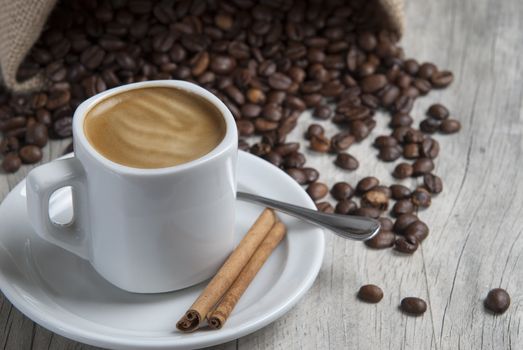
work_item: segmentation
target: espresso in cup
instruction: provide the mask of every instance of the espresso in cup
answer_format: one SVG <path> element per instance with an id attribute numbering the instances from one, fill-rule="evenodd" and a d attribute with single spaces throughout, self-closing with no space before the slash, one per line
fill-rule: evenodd
<path id="1" fill-rule="evenodd" d="M 226 129 L 224 118 L 218 109 L 206 99 L 191 92 L 176 88 L 166 87 L 147 87 L 127 91 L 111 96 L 99 102 L 87 113 L 84 123 L 84 131 L 89 142 L 98 152 L 111 161 L 134 168 L 163 168 L 185 163 L 203 156 L 213 150 L 223 140 Z"/>

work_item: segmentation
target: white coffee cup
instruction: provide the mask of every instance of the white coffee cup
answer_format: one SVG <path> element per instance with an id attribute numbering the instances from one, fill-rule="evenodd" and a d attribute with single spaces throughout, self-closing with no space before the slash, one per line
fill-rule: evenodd
<path id="1" fill-rule="evenodd" d="M 131 292 L 148 293 L 172 291 L 193 285 L 211 277 L 232 251 L 235 217 L 237 134 L 234 118 L 224 104 L 210 92 L 194 84 L 181 81 L 165 80 L 135 83 L 115 88 L 94 96 L 80 105 L 74 114 L 73 129 L 75 155 L 71 158 L 53 161 L 32 170 L 27 178 L 27 205 L 30 221 L 37 234 L 44 239 L 90 261 L 95 270 L 108 281 L 120 288 Z M 84 119 L 89 110 L 101 100 L 122 92 L 145 87 L 170 87 L 186 90 L 205 98 L 218 108 L 226 123 L 225 136 L 216 148 L 202 157 L 180 165 L 156 169 L 139 169 L 118 164 L 106 158 L 96 151 L 84 135 Z M 49 200 L 54 191 L 66 186 L 72 186 L 74 215 L 71 223 L 61 225 L 51 221 L 49 215 Z"/>

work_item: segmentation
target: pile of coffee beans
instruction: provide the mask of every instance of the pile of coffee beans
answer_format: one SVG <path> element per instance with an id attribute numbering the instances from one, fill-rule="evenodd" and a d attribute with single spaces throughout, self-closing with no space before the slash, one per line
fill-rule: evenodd
<path id="1" fill-rule="evenodd" d="M 28 94 L 12 94 L 0 91 L 0 119 L 2 166 L 6 172 L 16 172 L 23 163 L 36 163 L 42 159 L 42 149 L 50 138 L 70 138 L 73 111 L 85 99 L 112 87 L 145 80 L 180 79 L 195 82 L 217 95 L 228 107 L 236 120 L 240 136 L 239 147 L 281 168 L 302 185 L 316 202 L 319 210 L 379 218 L 383 229 L 367 246 L 377 249 L 391 247 L 410 255 L 428 235 L 430 229 L 415 216 L 418 209 L 430 206 L 432 196 L 442 191 L 442 180 L 432 172 L 440 147 L 433 133 L 449 134 L 459 131 L 460 124 L 442 104 L 433 104 L 417 128 L 410 113 L 417 98 L 451 84 L 454 75 L 433 65 L 406 58 L 395 33 L 377 29 L 372 25 L 376 16 L 376 1 L 358 0 L 341 1 L 245 0 L 217 1 L 168 0 L 164 1 L 134 0 L 90 1 L 59 1 L 41 35 L 19 70 L 17 78 L 21 81 L 40 73 L 50 82 L 46 89 Z M 345 182 L 329 185 L 319 182 L 320 171 L 307 166 L 298 142 L 287 138 L 304 110 L 310 110 L 317 120 L 329 120 L 340 128 L 337 134 L 328 137 L 320 124 L 311 124 L 305 136 L 314 152 L 336 154 L 334 166 L 349 172 L 359 168 L 359 161 L 349 152 L 352 145 L 372 136 L 382 162 L 398 162 L 392 173 L 398 179 L 423 178 L 423 185 L 414 189 L 395 184 L 388 186 L 373 177 L 366 177 L 354 186 Z M 376 125 L 375 115 L 378 110 L 389 112 L 391 133 L 386 135 L 371 135 Z M 330 193 L 338 201 L 334 207 L 323 199 Z"/>

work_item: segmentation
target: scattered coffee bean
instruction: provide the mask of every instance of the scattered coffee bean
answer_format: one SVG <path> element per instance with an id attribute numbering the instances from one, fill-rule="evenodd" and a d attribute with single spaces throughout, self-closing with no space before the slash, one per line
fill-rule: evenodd
<path id="1" fill-rule="evenodd" d="M 355 141 L 355 137 L 351 134 L 347 132 L 340 132 L 332 137 L 331 140 L 331 150 L 336 153 L 339 153 L 348 149 Z"/>
<path id="2" fill-rule="evenodd" d="M 409 177 L 412 176 L 413 172 L 413 167 L 411 164 L 407 163 L 399 163 L 395 168 L 392 174 L 395 178 L 400 179 L 404 179 Z"/>
<path id="3" fill-rule="evenodd" d="M 325 153 L 329 151 L 331 147 L 331 144 L 330 139 L 323 135 L 314 135 L 316 136 L 311 136 L 310 141 L 310 149 L 316 152 L 323 153 Z"/>
<path id="4" fill-rule="evenodd" d="M 392 231 L 393 227 L 393 223 L 392 220 L 386 217 L 381 217 L 379 218 L 380 224 L 380 231 Z"/>
<path id="5" fill-rule="evenodd" d="M 439 143 L 435 140 L 431 138 L 426 138 L 422 143 L 420 149 L 420 155 L 427 158 L 434 159 L 438 156 L 440 150 Z"/>
<path id="6" fill-rule="evenodd" d="M 319 173 L 316 169 L 312 168 L 303 168 L 301 169 L 305 177 L 305 182 L 307 183 L 311 183 L 317 181 L 319 177 Z"/>
<path id="7" fill-rule="evenodd" d="M 329 191 L 328 186 L 323 183 L 319 182 L 315 182 L 313 183 L 312 183 L 308 186 L 306 191 L 313 200 L 316 201 L 326 196 Z"/>
<path id="8" fill-rule="evenodd" d="M 359 163 L 356 158 L 351 155 L 347 153 L 339 153 L 336 158 L 335 163 L 337 166 L 343 169 L 350 170 L 354 170 L 358 168 L 359 164 Z"/>
<path id="9" fill-rule="evenodd" d="M 376 208 L 383 211 L 387 210 L 389 198 L 384 192 L 374 189 L 364 193 L 361 200 L 361 207 L 369 207 Z"/>
<path id="10" fill-rule="evenodd" d="M 323 127 L 321 125 L 317 124 L 310 124 L 306 132 L 305 137 L 308 139 L 310 139 L 315 136 L 323 136 L 325 132 Z"/>
<path id="11" fill-rule="evenodd" d="M 297 182 L 301 185 L 303 185 L 307 183 L 307 179 L 305 174 L 303 170 L 298 168 L 290 168 L 286 169 L 287 174 L 290 176 Z"/>
<path id="12" fill-rule="evenodd" d="M 415 238 L 418 242 L 421 242 L 428 236 L 429 232 L 428 226 L 423 222 L 419 220 L 412 222 L 406 229 L 405 228 L 404 233 L 403 233 L 405 237 L 411 236 Z"/>
<path id="13" fill-rule="evenodd" d="M 421 121 L 419 126 L 421 131 L 425 132 L 426 133 L 432 134 L 438 131 L 440 127 L 441 123 L 442 122 L 436 119 L 428 118 Z"/>
<path id="14" fill-rule="evenodd" d="M 444 134 L 450 134 L 458 132 L 461 128 L 461 125 L 459 121 L 454 119 L 447 119 L 443 121 L 442 121 L 439 128 L 439 131 Z"/>
<path id="15" fill-rule="evenodd" d="M 411 196 L 411 200 L 413 204 L 417 207 L 426 208 L 430 206 L 431 202 L 431 196 L 429 192 L 426 189 L 422 188 L 417 188 L 412 194 Z"/>
<path id="16" fill-rule="evenodd" d="M 411 193 L 410 189 L 402 185 L 396 184 L 390 186 L 391 193 L 391 197 L 396 200 L 404 199 L 406 198 L 410 198 Z"/>
<path id="17" fill-rule="evenodd" d="M 391 162 L 396 160 L 402 155 L 402 151 L 401 147 L 397 146 L 388 146 L 380 148 L 378 158 L 386 162 Z"/>
<path id="18" fill-rule="evenodd" d="M 448 71 L 438 71 L 440 72 L 435 72 L 431 77 L 430 81 L 431 81 L 433 87 L 438 88 L 444 88 L 451 84 L 453 80 L 453 76 L 452 72 Z"/>
<path id="19" fill-rule="evenodd" d="M 428 116 L 438 120 L 443 120 L 449 117 L 449 113 L 448 109 L 444 106 L 440 104 L 434 104 L 429 107 L 427 114 Z"/>
<path id="20" fill-rule="evenodd" d="M 434 169 L 434 165 L 433 161 L 429 158 L 419 158 L 413 163 L 412 168 L 413 172 L 412 175 L 415 176 L 419 176 L 424 175 L 429 173 Z"/>
<path id="21" fill-rule="evenodd" d="M 333 197 L 338 200 L 350 199 L 354 194 L 354 190 L 352 186 L 349 184 L 345 182 L 338 182 L 333 185 L 330 192 Z"/>
<path id="22" fill-rule="evenodd" d="M 413 203 L 410 199 L 402 199 L 397 201 L 394 205 L 392 209 L 392 215 L 396 217 L 400 217 L 404 214 L 409 214 L 414 212 L 415 208 L 414 204 Z"/>
<path id="23" fill-rule="evenodd" d="M 26 145 L 20 149 L 19 154 L 20 158 L 24 163 L 29 164 L 35 163 L 41 160 L 43 155 L 41 149 L 38 147 L 34 145 Z"/>
<path id="24" fill-rule="evenodd" d="M 316 203 L 316 204 L 318 211 L 320 211 L 326 213 L 334 213 L 334 209 L 330 203 L 326 202 L 318 202 L 320 203 Z"/>
<path id="25" fill-rule="evenodd" d="M 400 235 L 404 234 L 405 231 L 408 226 L 413 223 L 417 221 L 418 221 L 418 219 L 416 215 L 409 213 L 407 214 L 403 214 L 399 216 L 398 217 L 395 222 L 394 225 L 393 229 L 395 233 Z"/>
<path id="26" fill-rule="evenodd" d="M 379 180 L 375 177 L 369 176 L 371 177 L 366 177 L 361 179 L 357 184 L 356 189 L 357 193 L 362 194 L 371 190 L 379 185 Z"/>
<path id="27" fill-rule="evenodd" d="M 395 242 L 394 248 L 399 252 L 407 254 L 413 254 L 417 249 L 419 245 L 418 240 L 413 236 L 406 236 L 404 237 L 399 237 Z"/>
<path id="28" fill-rule="evenodd" d="M 390 231 L 380 229 L 380 232 L 375 236 L 371 239 L 364 242 L 369 247 L 375 249 L 382 249 L 389 248 L 393 246 L 396 239 L 396 237 L 394 233 Z"/>
<path id="29" fill-rule="evenodd" d="M 346 199 L 342 199 L 337 203 L 335 208 L 335 212 L 339 214 L 343 214 L 348 215 L 346 214 L 351 214 L 357 209 L 357 205 L 354 201 Z"/>
<path id="30" fill-rule="evenodd" d="M 381 301 L 383 297 L 383 293 L 382 289 L 377 286 L 372 284 L 368 284 L 361 287 L 358 292 L 357 297 L 361 300 L 370 303 L 377 303 Z"/>
<path id="31" fill-rule="evenodd" d="M 5 172 L 11 173 L 16 171 L 20 168 L 21 164 L 21 160 L 19 156 L 15 153 L 8 153 L 8 154 L 4 156 L 4 158 L 2 162 L 2 167 Z"/>
<path id="32" fill-rule="evenodd" d="M 501 314 L 505 312 L 509 308 L 510 304 L 510 297 L 508 293 L 503 289 L 499 288 L 494 289 L 490 290 L 484 302 L 484 305 L 487 309 L 496 314 Z"/>
<path id="33" fill-rule="evenodd" d="M 400 306 L 402 311 L 408 314 L 415 315 L 415 316 L 422 315 L 427 309 L 427 305 L 425 301 L 419 298 L 415 297 L 407 297 L 403 299 L 402 298 Z"/>
<path id="34" fill-rule="evenodd" d="M 437 194 L 441 192 L 443 190 L 443 186 L 441 178 L 433 174 L 425 174 L 423 178 L 424 183 L 425 187 L 430 193 Z"/>
<path id="35" fill-rule="evenodd" d="M 379 218 L 380 214 L 381 214 L 381 210 L 377 208 L 370 207 L 366 207 L 364 208 L 357 208 L 353 213 L 353 215 L 360 216 L 368 217 L 376 219 Z"/>

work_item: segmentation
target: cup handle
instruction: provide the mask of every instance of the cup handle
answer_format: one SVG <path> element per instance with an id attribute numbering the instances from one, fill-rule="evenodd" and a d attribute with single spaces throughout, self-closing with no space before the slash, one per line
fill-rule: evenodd
<path id="1" fill-rule="evenodd" d="M 83 167 L 77 158 L 72 157 L 47 163 L 32 170 L 27 177 L 26 183 L 27 203 L 27 209 L 30 222 L 38 235 L 45 240 L 69 251 L 84 259 L 88 259 L 88 239 L 86 229 L 82 224 L 86 222 L 87 206 L 86 176 Z M 52 194 L 57 190 L 66 186 L 71 186 L 72 190 L 74 214 L 71 222 L 64 224 L 59 224 L 52 222 L 49 216 L 49 201 Z"/>

